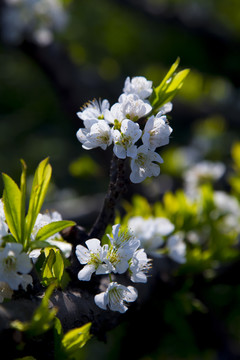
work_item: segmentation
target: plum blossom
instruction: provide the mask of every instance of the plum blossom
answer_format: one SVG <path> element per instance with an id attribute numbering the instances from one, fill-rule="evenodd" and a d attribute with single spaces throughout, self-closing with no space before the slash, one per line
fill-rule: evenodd
<path id="1" fill-rule="evenodd" d="M 112 134 L 111 129 L 107 123 L 103 120 L 102 120 L 95 123 L 93 124 L 90 129 L 80 128 L 77 132 L 77 137 L 79 141 L 83 144 L 82 147 L 87 150 L 94 149 L 92 148 L 101 147 L 104 151 L 112 142 Z"/>
<path id="2" fill-rule="evenodd" d="M 132 158 L 130 166 L 132 171 L 130 175 L 130 180 L 134 183 L 139 183 L 143 181 L 148 177 L 154 176 L 158 176 L 160 173 L 160 168 L 158 164 L 155 163 L 163 163 L 163 160 L 159 154 L 153 151 L 148 149 L 147 145 L 142 145 L 138 148 L 136 157 Z"/>
<path id="3" fill-rule="evenodd" d="M 98 123 L 98 121 L 104 119 L 104 117 L 105 111 L 109 109 L 110 105 L 108 100 L 104 99 L 103 101 L 94 99 L 94 100 L 89 102 L 85 105 L 81 111 L 77 112 L 77 116 L 83 121 L 85 128 L 90 129 L 93 124 Z"/>
<path id="4" fill-rule="evenodd" d="M 129 265 L 129 261 L 133 256 L 134 252 L 137 250 L 140 245 L 140 241 L 138 239 L 134 238 L 132 234 L 127 231 L 121 232 L 120 228 L 120 224 L 112 226 L 112 230 L 113 238 L 108 233 L 108 238 L 110 239 L 111 245 L 109 249 L 105 260 L 111 272 L 121 274 L 128 270 Z"/>
<path id="5" fill-rule="evenodd" d="M 160 175 L 160 169 L 158 164 L 163 162 L 161 156 L 155 152 L 156 148 L 168 144 L 172 129 L 168 124 L 165 114 L 172 110 L 172 103 L 168 102 L 162 106 L 156 116 L 152 114 L 155 110 L 148 99 L 153 90 L 151 81 L 142 76 L 131 78 L 127 77 L 125 81 L 123 92 L 119 97 L 117 102 L 110 107 L 108 100 L 94 100 L 86 104 L 81 111 L 77 113 L 78 117 L 83 121 L 84 127 L 79 129 L 76 134 L 77 138 L 84 149 L 89 150 L 98 147 L 105 150 L 113 143 L 113 151 L 116 156 L 121 159 L 131 158 L 131 171 L 130 180 L 134 183 L 140 183 L 148 177 Z M 146 121 L 144 129 L 142 123 Z"/>
<path id="6" fill-rule="evenodd" d="M 147 115 L 151 112 L 152 108 L 150 104 L 146 101 L 141 100 L 138 95 L 134 94 L 128 94 L 130 95 L 122 94 L 119 98 L 119 102 L 121 105 L 121 110 L 125 118 L 130 119 L 133 121 L 136 121 L 141 118 Z"/>
<path id="7" fill-rule="evenodd" d="M 134 287 L 130 286 L 127 287 L 119 284 L 116 282 L 111 282 L 108 286 L 107 290 L 106 291 L 96 295 L 95 296 L 94 298 L 96 305 L 105 310 L 108 308 L 113 311 L 117 311 L 121 313 L 122 313 L 126 312 L 128 308 L 125 304 L 129 302 L 134 302 L 137 298 L 138 294 L 136 289 Z"/>
<path id="8" fill-rule="evenodd" d="M 138 146 L 134 145 L 141 136 L 142 132 L 138 124 L 133 122 L 133 121 L 126 119 L 122 121 L 120 131 L 118 130 L 113 130 L 114 146 L 113 151 L 118 158 L 125 159 L 127 156 L 131 157 L 135 157 L 137 153 L 137 147 Z"/>
<path id="9" fill-rule="evenodd" d="M 112 106 L 110 110 L 108 109 L 107 108 L 104 112 L 104 118 L 109 124 L 114 125 L 114 129 L 119 129 L 121 125 L 121 123 L 125 118 L 125 117 L 122 110 L 122 105 L 118 102 L 113 105 Z"/>
<path id="10" fill-rule="evenodd" d="M 152 81 L 147 80 L 145 77 L 141 76 L 136 76 L 138 77 L 133 77 L 131 80 L 130 77 L 128 77 L 126 78 L 124 86 L 123 91 L 125 94 L 136 94 L 138 95 L 140 99 L 144 99 L 148 98 L 151 94 L 153 90 L 152 89 Z"/>
<path id="11" fill-rule="evenodd" d="M 163 245 L 164 241 L 163 237 L 168 235 L 174 231 L 174 226 L 167 218 L 159 217 L 154 218 L 152 217 L 145 219 L 139 215 L 134 217 L 130 218 L 128 222 L 128 226 L 130 230 L 134 235 L 134 236 L 140 240 L 142 246 L 146 252 L 152 256 L 157 256 L 156 250 Z"/>
<path id="12" fill-rule="evenodd" d="M 129 271 L 131 275 L 131 281 L 136 282 L 146 283 L 147 281 L 147 275 L 146 275 L 151 267 L 151 263 L 150 265 L 151 260 L 147 258 L 147 254 L 145 253 L 144 249 L 140 249 L 135 251 L 131 260 L 130 264 Z"/>
<path id="13" fill-rule="evenodd" d="M 12 290 L 17 290 L 20 284 L 26 290 L 27 285 L 32 283 L 32 277 L 28 273 L 32 270 L 32 265 L 28 255 L 22 251 L 22 245 L 18 243 L 6 243 L 5 247 L 0 250 L 0 281 L 5 282 L 9 285 Z"/>
<path id="14" fill-rule="evenodd" d="M 208 182 L 213 182 L 219 180 L 223 175 L 226 169 L 225 165 L 223 163 L 219 162 L 214 162 L 206 160 L 205 160 L 200 162 L 193 166 L 185 172 L 184 177 L 184 183 L 186 194 L 191 198 L 195 198 L 198 193 L 198 187 L 202 184 Z"/>
<path id="15" fill-rule="evenodd" d="M 87 264 L 78 272 L 78 280 L 89 281 L 93 273 L 96 272 L 97 275 L 102 274 L 106 274 L 110 272 L 108 266 L 104 263 L 108 249 L 108 245 L 100 246 L 100 240 L 94 238 L 85 241 L 87 248 L 81 245 L 77 245 L 76 250 L 76 255 L 78 259 L 81 264 Z"/>
<path id="16" fill-rule="evenodd" d="M 186 262 L 186 245 L 181 235 L 176 233 L 168 238 L 166 246 L 168 250 L 168 256 L 176 262 L 182 264 Z"/>
<path id="17" fill-rule="evenodd" d="M 159 116 L 158 114 L 155 116 L 153 115 L 148 119 L 143 132 L 142 140 L 143 144 L 147 146 L 149 149 L 153 151 L 158 147 L 166 145 L 169 143 L 169 137 L 172 132 L 172 128 L 168 125 L 166 116 Z"/>

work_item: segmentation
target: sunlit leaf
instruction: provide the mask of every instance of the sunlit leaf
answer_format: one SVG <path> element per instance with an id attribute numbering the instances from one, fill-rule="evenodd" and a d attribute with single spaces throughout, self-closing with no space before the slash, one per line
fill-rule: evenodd
<path id="1" fill-rule="evenodd" d="M 4 210 L 6 218 L 7 223 L 11 233 L 15 237 L 16 241 L 21 243 L 22 226 L 21 223 L 21 199 L 22 197 L 21 192 L 17 184 L 6 174 L 2 174 L 4 185 L 3 199 L 4 205 Z"/>
<path id="2" fill-rule="evenodd" d="M 64 336 L 62 342 L 62 347 L 64 352 L 67 356 L 67 359 L 71 359 L 76 360 L 80 359 L 81 353 L 81 349 L 91 337 L 90 332 L 91 323 L 87 323 L 81 327 L 73 329 L 67 332 Z"/>
<path id="3" fill-rule="evenodd" d="M 160 85 L 155 88 L 153 88 L 153 92 L 149 100 L 153 108 L 153 113 L 157 113 L 160 107 L 161 107 L 168 102 L 172 100 L 178 91 L 182 86 L 184 80 L 188 74 L 190 70 L 188 69 L 183 70 L 177 73 L 175 73 L 176 70 L 179 64 L 180 60 L 178 57 L 177 59 L 168 72 L 160 84 Z"/>
<path id="4" fill-rule="evenodd" d="M 51 177 L 52 169 L 49 163 L 49 158 L 45 158 L 39 165 L 35 173 L 32 186 L 30 197 L 28 213 L 26 219 L 26 228 L 27 238 L 30 239 L 30 235 L 31 233 L 37 217 L 40 211 L 48 189 L 49 184 Z"/>
<path id="5" fill-rule="evenodd" d="M 47 286 L 53 282 L 57 282 L 58 286 L 61 286 L 61 281 L 63 276 L 64 270 L 64 262 L 63 258 L 59 249 L 47 247 L 42 250 L 42 252 L 46 257 L 43 264 L 41 273 L 42 279 L 42 285 Z"/>
<path id="6" fill-rule="evenodd" d="M 52 283 L 47 289 L 43 298 L 40 304 L 35 311 L 32 318 L 29 322 L 23 322 L 16 320 L 11 323 L 11 327 L 23 332 L 27 332 L 31 336 L 36 336 L 41 334 L 47 331 L 53 326 L 55 317 L 56 317 L 57 309 L 55 308 L 49 308 L 49 300 L 55 288 L 56 284 Z"/>
<path id="7" fill-rule="evenodd" d="M 46 225 L 41 228 L 38 232 L 36 236 L 35 241 L 43 241 L 47 239 L 53 235 L 59 232 L 68 227 L 70 227 L 76 225 L 76 223 L 72 221 L 62 220 L 60 221 L 56 221 Z"/>

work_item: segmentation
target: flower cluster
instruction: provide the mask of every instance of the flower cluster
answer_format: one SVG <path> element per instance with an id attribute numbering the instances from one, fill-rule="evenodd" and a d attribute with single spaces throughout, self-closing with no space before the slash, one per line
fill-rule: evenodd
<path id="1" fill-rule="evenodd" d="M 108 233 L 109 243 L 102 246 L 100 240 L 95 238 L 86 241 L 86 247 L 81 245 L 77 245 L 76 250 L 76 255 L 80 263 L 85 266 L 78 272 L 78 280 L 89 281 L 93 273 L 98 275 L 109 274 L 122 274 L 128 271 L 132 282 L 136 282 L 147 283 L 147 273 L 150 268 L 150 261 L 143 249 L 139 249 L 141 241 L 136 238 L 128 231 L 121 231 L 120 224 L 112 226 L 112 237 Z M 137 290 L 131 286 L 127 287 L 111 281 L 106 291 L 95 296 L 95 303 L 100 307 L 104 309 L 108 308 L 114 311 L 124 312 L 127 310 L 126 303 L 127 302 L 135 301 L 137 297 Z"/>
<path id="2" fill-rule="evenodd" d="M 22 244 L 16 243 L 8 242 L 3 246 L 5 236 L 9 235 L 9 230 L 7 225 L 5 216 L 3 203 L 0 198 L 0 303 L 6 298 L 11 298 L 13 290 L 17 290 L 20 284 L 26 291 L 27 286 L 32 283 L 32 277 L 28 274 L 32 268 L 32 264 L 28 254 L 22 251 L 23 249 Z"/>
<path id="3" fill-rule="evenodd" d="M 166 253 L 172 260 L 181 264 L 186 262 L 186 245 L 181 234 L 181 233 L 170 234 L 174 231 L 174 226 L 167 218 L 159 217 L 152 217 L 145 219 L 140 216 L 136 216 L 129 219 L 128 223 L 128 227 L 137 238 L 141 241 L 141 245 L 149 255 L 154 256 L 161 256 Z"/>
<path id="4" fill-rule="evenodd" d="M 102 101 L 93 100 L 86 104 L 81 111 L 77 113 L 78 117 L 83 121 L 84 127 L 79 129 L 77 133 L 77 138 L 81 142 L 84 149 L 88 150 L 99 147 L 104 150 L 113 143 L 113 151 L 116 156 L 121 159 L 126 159 L 128 156 L 131 160 L 130 165 L 131 169 L 130 180 L 134 183 L 139 183 L 152 176 L 158 176 L 160 172 L 159 164 L 164 161 L 156 151 L 157 148 L 169 143 L 169 139 L 172 129 L 168 124 L 166 115 L 172 108 L 170 101 L 160 108 L 156 116 L 152 114 L 153 109 L 150 103 L 149 98 L 152 93 L 152 82 L 147 80 L 145 77 L 140 76 L 131 78 L 127 77 L 125 81 L 123 92 L 116 103 L 110 107 L 109 101 L 105 99 Z M 141 138 L 142 142 L 139 144 Z"/>
<path id="5" fill-rule="evenodd" d="M 14 290 L 18 290 L 20 286 L 26 291 L 28 285 L 32 285 L 32 277 L 29 273 L 31 272 L 33 265 L 37 260 L 42 249 L 35 249 L 31 251 L 25 252 L 22 244 L 14 242 L 8 242 L 7 238 L 11 236 L 6 220 L 3 202 L 0 198 L 0 303 L 3 302 L 4 298 L 11 298 Z M 52 212 L 54 213 L 39 214 L 35 223 L 31 236 L 31 240 L 34 242 L 37 231 L 46 225 L 52 222 L 62 220 L 61 215 L 57 212 Z M 49 246 L 57 246 L 64 253 L 66 257 L 70 255 L 71 248 L 71 244 L 61 241 L 60 234 L 57 233 L 46 240 L 49 244 Z"/>

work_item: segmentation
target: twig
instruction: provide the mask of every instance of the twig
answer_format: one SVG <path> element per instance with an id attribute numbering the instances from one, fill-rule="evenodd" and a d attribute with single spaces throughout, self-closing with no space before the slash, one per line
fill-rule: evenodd
<path id="1" fill-rule="evenodd" d="M 106 228 L 108 224 L 113 223 L 115 215 L 115 209 L 117 204 L 122 194 L 126 191 L 125 168 L 125 160 L 119 159 L 114 154 L 111 162 L 110 177 L 110 181 L 107 193 L 105 197 L 103 205 L 101 210 L 95 223 L 89 233 L 89 237 L 96 237 L 101 238 L 104 234 Z"/>

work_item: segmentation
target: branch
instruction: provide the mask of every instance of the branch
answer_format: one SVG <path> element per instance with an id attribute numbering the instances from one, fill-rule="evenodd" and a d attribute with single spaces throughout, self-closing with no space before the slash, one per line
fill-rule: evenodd
<path id="1" fill-rule="evenodd" d="M 100 238 L 103 236 L 107 226 L 112 223 L 113 223 L 115 215 L 115 210 L 117 203 L 122 195 L 126 190 L 125 167 L 125 160 L 119 159 L 114 154 L 111 162 L 110 177 L 110 181 L 107 193 L 105 197 L 103 205 L 98 217 L 94 225 L 89 233 L 89 238 L 93 238 L 96 237 Z"/>

